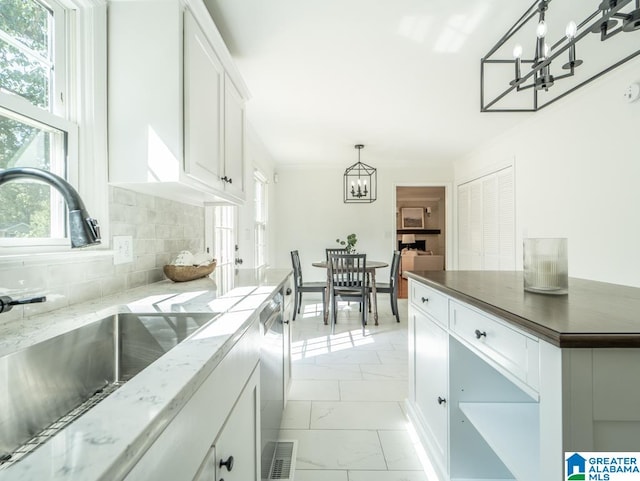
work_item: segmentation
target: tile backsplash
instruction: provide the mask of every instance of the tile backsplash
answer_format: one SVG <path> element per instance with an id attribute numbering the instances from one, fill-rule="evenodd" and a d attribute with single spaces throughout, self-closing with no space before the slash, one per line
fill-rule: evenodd
<path id="1" fill-rule="evenodd" d="M 111 236 L 131 236 L 133 240 L 133 262 L 114 266 L 112 254 L 96 249 L 84 250 L 77 257 L 73 253 L 25 256 L 25 258 L 13 257 L 9 260 L 0 260 L 0 294 L 9 295 L 16 298 L 45 294 L 48 302 L 14 308 L 11 312 L 3 313 L 0 322 L 42 313 L 74 304 L 103 297 L 132 288 L 164 280 L 162 267 L 169 262 L 182 250 L 201 252 L 204 248 L 204 208 L 181 203 L 116 187 L 109 186 L 109 220 Z"/>

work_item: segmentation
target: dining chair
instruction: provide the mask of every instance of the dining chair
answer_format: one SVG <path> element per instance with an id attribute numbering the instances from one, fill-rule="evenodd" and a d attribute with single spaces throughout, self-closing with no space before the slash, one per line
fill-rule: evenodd
<path id="1" fill-rule="evenodd" d="M 366 269 L 366 254 L 347 254 L 341 253 L 331 255 L 328 263 L 330 287 L 330 296 L 332 303 L 332 330 L 335 329 L 335 325 L 337 320 L 337 307 L 339 301 L 352 301 L 360 303 L 363 306 L 361 310 L 361 321 L 364 336 L 367 315 L 368 295 L 368 289 Z"/>
<path id="2" fill-rule="evenodd" d="M 325 250 L 327 263 L 328 261 L 329 263 L 330 256 L 334 254 L 348 254 L 346 248 L 326 248 Z"/>
<path id="3" fill-rule="evenodd" d="M 400 322 L 397 299 L 398 299 L 399 279 L 399 270 L 401 255 L 400 251 L 395 250 L 393 254 L 390 271 L 390 276 L 389 283 L 376 283 L 376 287 L 377 293 L 388 293 L 390 296 L 391 312 L 396 318 L 397 322 Z"/>
<path id="4" fill-rule="evenodd" d="M 305 292 L 322 292 L 323 317 L 324 315 L 326 290 L 327 286 L 327 282 L 304 282 L 302 276 L 302 272 L 299 254 L 298 250 L 291 251 L 291 255 L 294 277 L 294 307 L 293 320 L 297 319 L 295 314 L 299 314 L 302 302 L 302 294 Z"/>

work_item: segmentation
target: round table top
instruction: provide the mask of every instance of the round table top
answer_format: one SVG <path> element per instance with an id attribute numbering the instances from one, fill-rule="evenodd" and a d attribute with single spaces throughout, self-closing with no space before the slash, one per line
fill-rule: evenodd
<path id="1" fill-rule="evenodd" d="M 367 260 L 366 263 L 366 268 L 369 269 L 374 269 L 387 267 L 390 265 L 386 262 L 380 261 L 371 261 Z M 327 262 L 326 260 L 324 261 L 320 261 L 314 262 L 313 261 L 312 266 L 316 267 L 325 268 L 327 267 Z"/>

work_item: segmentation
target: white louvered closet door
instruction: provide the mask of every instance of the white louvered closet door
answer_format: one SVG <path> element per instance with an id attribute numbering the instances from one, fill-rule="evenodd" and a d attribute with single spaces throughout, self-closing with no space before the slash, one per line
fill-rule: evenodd
<path id="1" fill-rule="evenodd" d="M 511 166 L 458 186 L 458 268 L 462 270 L 511 270 L 515 268 L 515 196 L 513 170 Z"/>

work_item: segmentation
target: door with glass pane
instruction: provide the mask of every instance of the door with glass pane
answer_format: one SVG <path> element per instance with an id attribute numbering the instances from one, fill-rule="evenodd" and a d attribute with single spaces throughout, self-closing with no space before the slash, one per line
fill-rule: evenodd
<path id="1" fill-rule="evenodd" d="M 233 286 L 233 280 L 235 273 L 235 267 L 237 263 L 237 207 L 232 205 L 219 205 L 211 207 L 207 207 L 205 215 L 205 242 L 207 251 L 216 259 L 217 263 L 215 274 L 215 278 L 219 288 L 224 291 Z"/>

